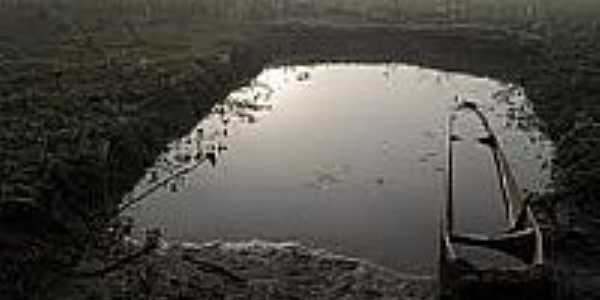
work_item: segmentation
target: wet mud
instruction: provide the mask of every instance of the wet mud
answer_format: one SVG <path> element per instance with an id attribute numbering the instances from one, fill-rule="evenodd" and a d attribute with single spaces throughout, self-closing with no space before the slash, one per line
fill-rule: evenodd
<path id="1" fill-rule="evenodd" d="M 144 257 L 98 280 L 76 280 L 62 290 L 63 294 L 76 299 L 113 299 L 117 298 L 136 299 L 339 299 L 403 299 L 407 297 L 411 299 L 435 299 L 435 281 L 430 277 L 422 277 L 399 273 L 352 258 L 337 255 L 326 250 L 312 249 L 293 243 L 274 243 L 255 240 L 248 242 L 231 243 L 218 241 L 204 244 L 182 244 L 164 245 L 155 253 Z"/>

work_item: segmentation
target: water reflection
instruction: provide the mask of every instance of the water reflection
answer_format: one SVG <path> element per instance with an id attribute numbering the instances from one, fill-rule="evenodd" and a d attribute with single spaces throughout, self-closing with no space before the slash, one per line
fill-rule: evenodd
<path id="1" fill-rule="evenodd" d="M 137 190 L 137 194 L 146 194 L 148 190 L 155 190 L 159 187 L 164 187 L 172 192 L 177 192 L 184 188 L 187 174 L 206 163 L 215 168 L 222 153 L 228 150 L 227 139 L 231 133 L 236 131 L 241 124 L 252 124 L 257 122 L 272 110 L 274 103 L 272 103 L 273 87 L 260 81 L 254 81 L 248 86 L 240 89 L 232 93 L 223 101 L 214 106 L 210 115 L 199 123 L 187 136 L 170 144 L 167 151 L 158 159 L 156 164 L 147 172 L 147 176 L 138 186 L 145 187 Z"/>
<path id="2" fill-rule="evenodd" d="M 431 272 L 437 257 L 437 231 L 444 184 L 444 142 L 447 113 L 455 106 L 455 95 L 475 100 L 486 110 L 523 186 L 536 192 L 548 186 L 549 171 L 542 171 L 544 161 L 551 157 L 551 147 L 536 129 L 538 124 L 522 88 L 488 79 L 398 64 L 378 65 L 333 64 L 308 67 L 284 67 L 267 69 L 249 85 L 230 94 L 184 138 L 173 142 L 131 194 L 129 203 L 140 204 L 129 212 L 142 227 L 164 226 L 169 238 L 198 242 L 216 239 L 244 239 L 295 240 L 362 257 L 407 271 Z M 461 155 L 457 158 L 457 190 L 462 201 L 458 217 L 468 232 L 494 230 L 504 222 L 501 203 L 492 201 L 495 181 L 489 153 L 477 143 L 479 123 L 464 118 L 460 129 L 471 138 L 458 146 Z"/>

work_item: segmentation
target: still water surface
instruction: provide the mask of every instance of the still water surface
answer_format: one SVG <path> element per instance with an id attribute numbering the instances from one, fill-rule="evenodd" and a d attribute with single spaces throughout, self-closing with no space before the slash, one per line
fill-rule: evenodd
<path id="1" fill-rule="evenodd" d="M 484 108 L 501 140 L 523 188 L 538 192 L 548 184 L 551 146 L 535 128 L 536 122 L 522 88 L 489 79 L 404 65 L 333 64 L 325 65 L 269 68 L 265 70 L 248 86 L 235 91 L 215 107 L 212 114 L 201 120 L 188 136 L 173 142 L 131 194 L 130 198 L 153 190 L 127 212 L 141 228 L 162 227 L 169 239 L 185 241 L 203 242 L 217 239 L 232 240 L 264 239 L 282 241 L 293 240 L 365 259 L 408 272 L 429 273 L 435 269 L 439 221 L 445 190 L 445 132 L 448 115 L 455 105 L 455 95 L 474 100 Z M 473 232 L 486 233 L 500 231 L 505 223 L 489 151 L 472 140 L 484 134 L 473 116 L 459 115 L 456 131 L 466 138 L 456 146 L 455 171 L 457 228 Z"/>

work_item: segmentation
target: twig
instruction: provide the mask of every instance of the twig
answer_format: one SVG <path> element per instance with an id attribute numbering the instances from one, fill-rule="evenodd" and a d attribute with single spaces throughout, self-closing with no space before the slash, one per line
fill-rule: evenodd
<path id="1" fill-rule="evenodd" d="M 183 255 L 183 259 L 191 263 L 201 270 L 206 272 L 213 273 L 226 277 L 232 281 L 238 283 L 246 283 L 248 280 L 237 275 L 223 267 L 217 264 L 195 258 L 190 255 Z"/>
<path id="2" fill-rule="evenodd" d="M 196 163 L 189 166 L 181 169 L 174 173 L 164 178 L 158 182 L 148 188 L 136 196 L 131 198 L 119 208 L 119 212 L 124 211 L 136 204 L 155 192 L 155 191 L 169 183 L 173 179 L 180 176 L 188 173 L 192 171 L 201 165 L 205 160 L 201 160 Z"/>
<path id="3" fill-rule="evenodd" d="M 104 267 L 96 270 L 80 271 L 74 271 L 72 275 L 80 277 L 99 277 L 104 276 L 121 268 L 126 265 L 130 264 L 137 259 L 149 254 L 156 249 L 156 245 L 146 245 L 145 247 L 138 251 L 129 255 L 119 259 L 115 262 L 111 263 Z"/>

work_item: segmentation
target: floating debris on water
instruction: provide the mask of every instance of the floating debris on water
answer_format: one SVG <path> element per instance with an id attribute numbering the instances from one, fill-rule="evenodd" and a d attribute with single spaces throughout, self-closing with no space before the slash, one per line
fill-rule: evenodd
<path id="1" fill-rule="evenodd" d="M 315 181 L 309 183 L 309 186 L 316 187 L 314 188 L 325 190 L 343 182 L 345 177 L 351 173 L 351 166 L 346 164 L 341 166 L 333 165 L 335 166 L 320 166 L 316 168 L 315 173 Z"/>
<path id="2" fill-rule="evenodd" d="M 301 82 L 310 79 L 310 73 L 306 71 L 302 71 L 304 72 L 300 72 L 297 76 L 297 80 Z"/>

